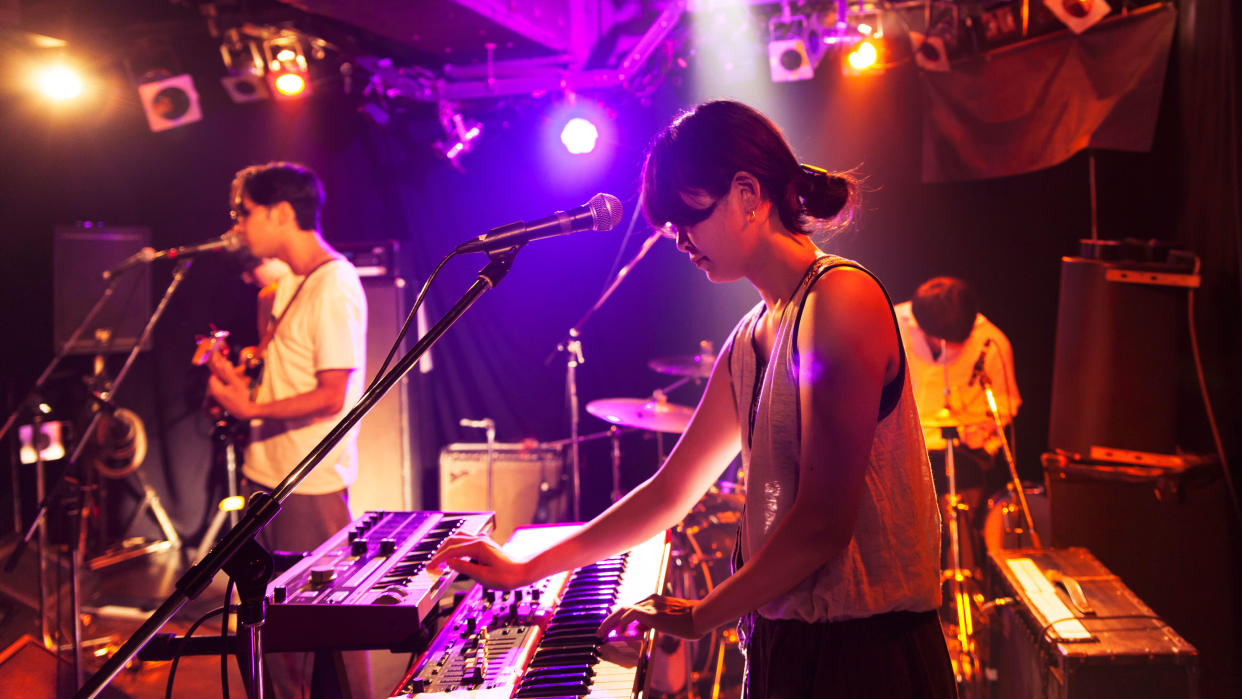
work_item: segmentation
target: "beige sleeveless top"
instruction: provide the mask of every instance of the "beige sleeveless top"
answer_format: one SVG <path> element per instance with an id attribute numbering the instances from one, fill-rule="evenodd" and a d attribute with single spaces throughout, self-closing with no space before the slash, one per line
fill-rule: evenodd
<path id="1" fill-rule="evenodd" d="M 770 619 L 798 619 L 809 622 L 846 620 L 895 611 L 926 611 L 940 607 L 940 518 L 927 454 L 902 350 L 902 371 L 884 391 L 854 534 L 844 550 L 786 593 L 757 609 L 759 614 Z M 741 319 L 726 344 L 734 397 L 742 432 L 742 456 L 745 469 L 746 502 L 737 538 L 741 560 L 749 560 L 792 506 L 798 487 L 801 436 L 796 332 L 810 286 L 832 267 L 849 266 L 865 270 L 852 260 L 823 255 L 810 268 L 781 317 L 767 367 L 761 366 L 753 340 L 754 326 L 766 308 L 762 302 Z"/>

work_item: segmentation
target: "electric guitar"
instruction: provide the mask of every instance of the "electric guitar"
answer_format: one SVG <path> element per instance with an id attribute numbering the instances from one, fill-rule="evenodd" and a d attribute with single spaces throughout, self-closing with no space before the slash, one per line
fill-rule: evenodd
<path id="1" fill-rule="evenodd" d="M 213 326 L 210 333 L 196 338 L 196 348 L 191 360 L 192 366 L 206 366 L 212 355 L 217 353 L 224 358 L 229 358 L 230 349 L 227 341 L 230 334 L 228 330 L 218 330 Z M 249 388 L 249 396 L 252 401 L 256 398 L 263 371 L 263 360 L 256 347 L 250 346 L 242 349 L 239 353 L 242 374 Z M 204 401 L 204 411 L 216 422 L 234 419 L 214 398 L 207 394 Z"/>

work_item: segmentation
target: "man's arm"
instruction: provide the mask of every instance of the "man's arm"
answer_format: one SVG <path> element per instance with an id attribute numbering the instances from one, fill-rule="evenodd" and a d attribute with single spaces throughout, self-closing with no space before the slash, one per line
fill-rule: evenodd
<path id="1" fill-rule="evenodd" d="M 337 414 L 344 408 L 349 378 L 353 369 L 331 369 L 316 372 L 316 387 L 306 392 L 266 403 L 256 403 L 250 399 L 248 386 L 244 380 L 236 380 L 239 374 L 235 374 L 232 380 L 223 378 L 214 370 L 208 381 L 208 391 L 230 414 L 239 419 L 263 418 L 290 419 L 313 417 L 327 417 Z"/>

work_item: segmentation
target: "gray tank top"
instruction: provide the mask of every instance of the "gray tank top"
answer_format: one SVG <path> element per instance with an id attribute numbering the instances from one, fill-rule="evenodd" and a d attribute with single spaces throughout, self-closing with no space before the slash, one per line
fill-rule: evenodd
<path id="1" fill-rule="evenodd" d="M 788 592 L 757 609 L 759 614 L 770 619 L 798 619 L 809 622 L 846 620 L 895 611 L 927 611 L 940 607 L 940 520 L 929 463 L 902 351 L 902 371 L 884 391 L 854 535 L 844 550 Z M 742 456 L 745 473 L 746 502 L 739 529 L 737 559 L 749 560 L 792 506 L 797 491 L 801 433 L 796 334 L 807 294 L 817 279 L 834 267 L 849 266 L 871 273 L 853 261 L 833 256 L 822 256 L 809 268 L 794 296 L 782 312 L 769 360 L 763 367 L 754 346 L 754 326 L 766 308 L 762 302 L 741 319 L 726 343 L 735 406 L 742 429 Z"/>

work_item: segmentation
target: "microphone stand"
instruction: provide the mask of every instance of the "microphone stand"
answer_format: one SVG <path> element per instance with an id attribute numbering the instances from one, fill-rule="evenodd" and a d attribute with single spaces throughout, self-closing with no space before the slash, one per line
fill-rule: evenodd
<path id="1" fill-rule="evenodd" d="M 1030 537 L 1034 548 L 1042 548 L 1039 536 L 1035 528 L 1030 508 L 1025 495 L 1025 491 L 1016 468 L 1016 461 L 1000 421 L 998 406 L 993 389 L 992 382 L 985 369 L 980 374 L 980 381 L 984 391 L 1003 450 L 1015 493 L 1021 508 Z"/>
<path id="2" fill-rule="evenodd" d="M 576 376 L 577 367 L 584 362 L 581 339 L 581 331 L 592 315 L 601 308 L 637 264 L 663 235 L 657 229 L 643 244 L 632 260 L 620 269 L 595 303 L 568 332 L 567 337 L 557 345 L 556 350 L 565 352 L 567 359 L 566 386 L 569 403 L 570 421 L 570 457 L 573 509 L 573 521 L 581 521 L 581 507 L 580 486 L 581 476 L 579 443 L 580 413 Z"/>
<path id="3" fill-rule="evenodd" d="M 40 395 L 43 387 L 54 370 L 69 352 L 71 348 L 85 329 L 104 306 L 114 292 L 120 277 L 113 276 L 100 297 L 58 351 L 37 379 L 35 384 L 28 392 L 26 397 L 6 420 L 0 431 L 0 441 L 6 435 L 25 408 L 31 405 L 37 405 L 36 397 Z"/>
<path id="4" fill-rule="evenodd" d="M 243 516 L 207 554 L 177 581 L 174 592 L 74 695 L 79 699 L 94 697 L 128 664 L 155 634 L 191 599 L 196 598 L 210 583 L 216 573 L 222 569 L 239 583 L 240 592 L 244 583 L 250 592 L 244 592 L 239 613 L 239 627 L 244 627 L 246 635 L 241 647 L 248 650 L 248 666 L 242 668 L 247 680 L 249 696 L 262 698 L 262 654 L 260 628 L 264 622 L 266 581 L 273 569 L 270 555 L 254 538 L 279 512 L 282 504 L 325 457 L 373 407 L 418 361 L 421 357 L 477 300 L 485 291 L 496 286 L 508 272 L 520 246 L 489 253 L 491 260 L 479 273 L 477 279 L 452 309 L 386 374 L 373 385 L 350 410 L 270 494 L 261 492 L 254 494 Z"/>
<path id="5" fill-rule="evenodd" d="M 88 425 L 82 433 L 57 483 L 39 505 L 32 523 L 6 563 L 5 570 L 12 571 L 37 527 L 40 531 L 40 549 L 45 540 L 43 523 L 50 503 L 63 496 L 62 492 L 73 479 L 71 476 L 87 443 L 91 440 L 103 412 L 112 408 L 111 398 L 119 387 L 165 311 L 168 304 L 189 270 L 192 260 L 187 259 L 179 264 L 159 303 L 148 319 L 142 333 L 130 351 L 124 364 L 111 384 L 97 395 L 92 389 L 92 396 L 103 406 L 94 412 Z M 70 581 L 73 622 L 73 662 L 76 686 L 81 686 L 84 675 L 81 644 L 80 583 L 78 578 L 82 561 L 85 532 L 85 518 L 80 493 L 73 500 L 70 542 Z M 100 300 L 87 316 L 89 320 L 114 290 L 114 281 L 109 284 Z M 63 356 L 84 325 L 85 320 L 49 368 Z"/>

